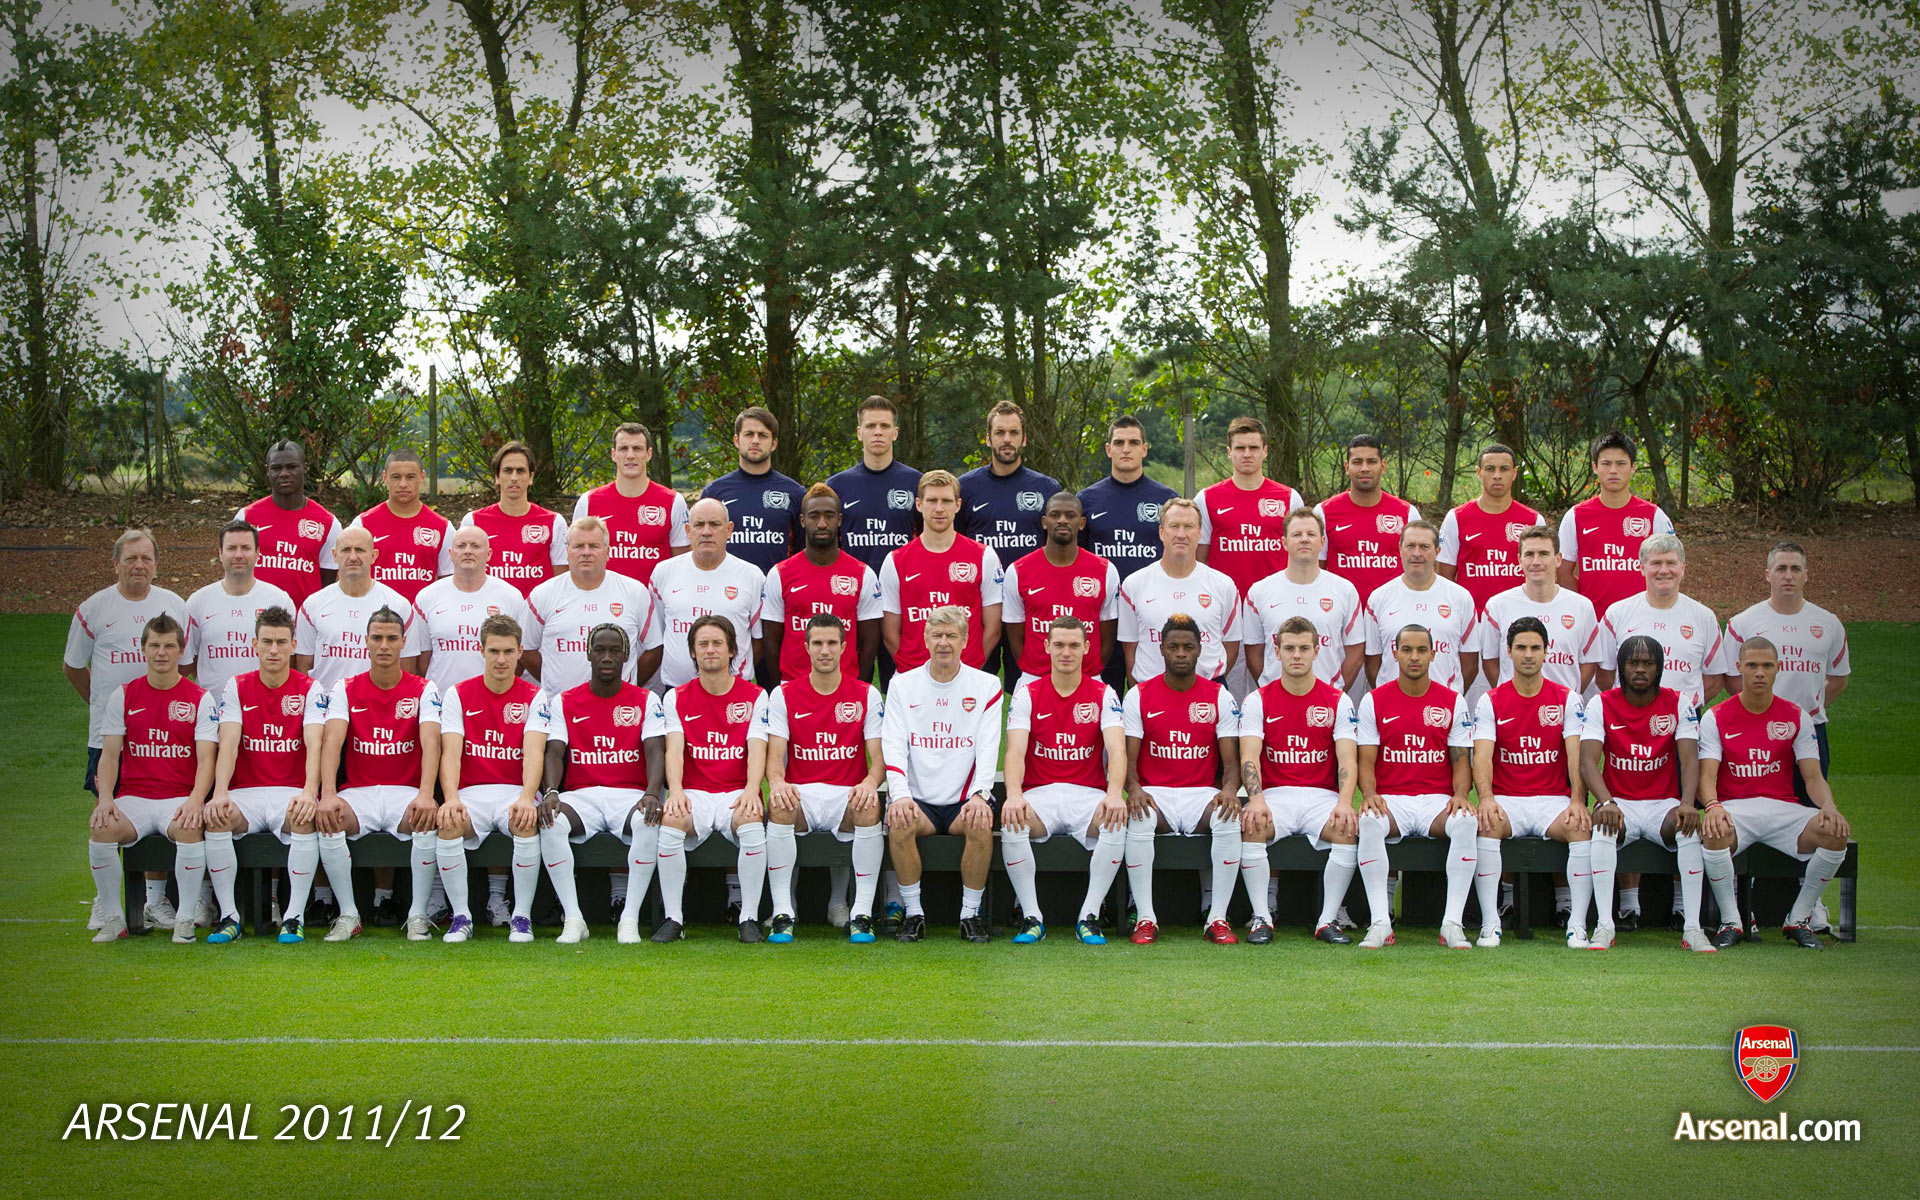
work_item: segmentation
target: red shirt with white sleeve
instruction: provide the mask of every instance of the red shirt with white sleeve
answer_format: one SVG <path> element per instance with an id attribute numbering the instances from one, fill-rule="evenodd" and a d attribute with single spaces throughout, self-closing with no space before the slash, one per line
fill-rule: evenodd
<path id="1" fill-rule="evenodd" d="M 1564 740 L 1581 735 L 1585 717 L 1577 695 L 1558 682 L 1543 678 L 1540 691 L 1533 697 L 1522 696 L 1509 679 L 1479 698 L 1474 722 L 1475 740 L 1494 743 L 1493 788 L 1496 797 L 1570 796 L 1569 771 Z"/>
<path id="2" fill-rule="evenodd" d="M 1797 704 L 1776 695 L 1764 712 L 1751 713 L 1737 693 L 1709 710 L 1699 722 L 1699 756 L 1703 772 L 1709 759 L 1718 763 L 1716 796 L 1721 801 L 1760 797 L 1798 805 L 1794 784 L 1799 774 L 1798 761 L 1819 758 L 1814 722 Z"/>
<path id="3" fill-rule="evenodd" d="M 1477 609 L 1483 610 L 1491 597 L 1525 582 L 1518 558 L 1518 536 L 1527 529 L 1542 524 L 1542 514 L 1528 506 L 1514 501 L 1504 513 L 1489 514 L 1477 498 L 1448 511 L 1441 528 L 1438 562 L 1455 567 L 1454 579 L 1473 596 Z"/>
<path id="4" fill-rule="evenodd" d="M 1201 543 L 1206 549 L 1206 563 L 1233 579 L 1242 597 L 1261 579 L 1286 568 L 1288 559 L 1284 538 L 1286 515 L 1303 503 L 1298 491 L 1285 484 L 1263 476 L 1255 489 L 1242 489 L 1231 476 L 1201 491 L 1195 498 L 1202 517 Z"/>
<path id="5" fill-rule="evenodd" d="M 644 741 L 651 736 L 664 736 L 664 716 L 658 699 L 644 687 L 623 681 L 614 696 L 602 697 L 593 692 L 590 684 L 582 684 L 557 695 L 547 694 L 540 717 L 549 740 L 563 742 L 569 749 L 564 789 L 571 792 L 591 787 L 612 787 L 638 792 L 647 789 L 648 780 Z"/>
<path id="6" fill-rule="evenodd" d="M 682 790 L 728 793 L 742 792 L 747 783 L 747 743 L 763 692 L 750 680 L 733 676 L 730 689 L 717 697 L 709 693 L 698 678 L 666 693 L 662 704 L 665 733 L 683 736 Z"/>
<path id="7" fill-rule="evenodd" d="M 1681 792 L 1681 773 L 1677 745 L 1681 739 L 1698 741 L 1699 729 L 1694 707 L 1671 688 L 1661 687 L 1650 704 L 1643 707 L 1630 704 L 1618 687 L 1599 693 L 1588 702 L 1581 739 L 1603 743 L 1603 781 L 1616 800 L 1677 800 Z"/>
<path id="8" fill-rule="evenodd" d="M 454 530 L 449 520 L 425 504 L 412 517 L 404 518 L 395 514 L 387 503 L 381 503 L 357 515 L 350 525 L 367 529 L 372 534 L 378 552 L 371 570 L 374 579 L 391 587 L 411 603 L 433 579 L 452 573 L 452 564 L 448 545 Z"/>
<path id="9" fill-rule="evenodd" d="M 1003 584 L 1003 625 L 1022 624 L 1022 639 L 1019 670 L 1035 676 L 1051 675 L 1052 666 L 1046 643 L 1051 622 L 1059 616 L 1075 616 L 1087 626 L 1088 647 L 1083 663 L 1096 672 L 1104 661 L 1105 649 L 1101 641 L 1102 621 L 1118 617 L 1120 580 L 1115 566 L 1085 548 L 1078 548 L 1075 560 L 1063 569 L 1048 561 L 1044 547 L 1028 553 L 1006 568 Z"/>
<path id="10" fill-rule="evenodd" d="M 491 554 L 487 573 L 515 587 L 525 599 L 539 583 L 566 571 L 566 523 L 558 514 L 539 505 L 530 505 L 527 513 L 521 516 L 508 515 L 497 504 L 468 512 L 462 520 L 460 528 L 478 527 L 489 536 Z"/>
<path id="11" fill-rule="evenodd" d="M 1474 729 L 1461 697 L 1451 689 L 1431 681 L 1424 695 L 1408 695 L 1397 678 L 1364 695 L 1356 711 L 1357 745 L 1379 747 L 1375 768 L 1376 791 L 1382 796 L 1451 795 L 1454 786 L 1449 749 L 1472 749 Z"/>
<path id="12" fill-rule="evenodd" d="M 879 692 L 871 684 L 842 673 L 838 689 L 825 695 L 815 690 L 809 676 L 789 681 L 767 692 L 750 736 L 764 740 L 777 736 L 786 740 L 785 780 L 793 785 L 824 784 L 849 788 L 863 782 L 869 773 L 866 742 L 882 738 L 885 708 Z"/>
<path id="13" fill-rule="evenodd" d="M 1140 683 L 1127 692 L 1123 705 L 1123 722 L 1127 737 L 1141 739 L 1137 771 L 1141 785 L 1149 787 L 1209 788 L 1218 786 L 1220 762 L 1219 739 L 1238 736 L 1238 707 L 1224 684 L 1198 677 L 1192 687 L 1184 692 L 1173 690 L 1162 673 Z"/>
<path id="14" fill-rule="evenodd" d="M 879 573 L 883 611 L 901 615 L 900 643 L 894 657 L 898 674 L 923 665 L 930 657 L 924 639 L 925 618 L 934 607 L 959 604 L 968 614 L 968 638 L 961 657 L 964 664 L 978 668 L 984 664 L 982 614 L 985 607 L 1003 603 L 1003 576 L 998 556 L 992 548 L 957 534 L 953 544 L 943 553 L 929 549 L 922 538 L 914 539 L 890 553 Z"/>
<path id="15" fill-rule="evenodd" d="M 1364 605 L 1378 586 L 1403 574 L 1398 544 L 1408 522 L 1421 518 L 1417 508 L 1404 499 L 1382 492 L 1376 506 L 1362 507 L 1354 502 L 1349 492 L 1344 491 L 1329 497 L 1314 507 L 1326 526 L 1321 560 L 1327 569 L 1354 584 Z"/>
<path id="16" fill-rule="evenodd" d="M 811 664 L 806 644 L 806 625 L 815 615 L 828 614 L 840 619 L 845 629 L 840 670 L 843 675 L 858 674 L 857 622 L 879 619 L 883 611 L 878 576 L 863 562 L 843 550 L 833 564 L 823 567 L 813 563 L 804 553 L 795 554 L 775 565 L 766 577 L 761 614 L 762 621 L 779 622 L 783 627 L 779 667 L 782 680 L 789 681 L 810 674 Z"/>
<path id="17" fill-rule="evenodd" d="M 255 568 L 256 579 L 279 586 L 299 606 L 324 585 L 320 571 L 338 569 L 333 553 L 340 527 L 334 515 L 317 501 L 308 498 L 301 508 L 287 511 L 269 495 L 240 509 L 235 516 L 255 526 L 258 531 L 258 557 Z"/>
<path id="18" fill-rule="evenodd" d="M 573 520 L 592 515 L 607 525 L 610 546 L 609 569 L 647 585 L 656 567 L 677 549 L 691 545 L 687 531 L 688 505 L 677 491 L 657 481 L 651 481 L 638 497 L 624 497 L 612 482 L 581 495 L 575 505 Z"/>
<path id="19" fill-rule="evenodd" d="M 339 790 L 376 786 L 419 788 L 422 767 L 422 724 L 432 724 L 439 715 L 439 692 L 423 677 L 402 673 L 393 688 L 379 688 L 373 681 L 370 672 L 360 672 L 335 685 L 328 699 L 327 722 L 344 721 L 349 729 L 341 752 L 345 778 Z"/>
<path id="20" fill-rule="evenodd" d="M 114 690 L 103 715 L 102 737 L 120 736 L 123 740 L 114 795 L 160 800 L 186 797 L 191 793 L 197 772 L 197 741 L 218 742 L 219 702 L 190 679 L 181 678 L 171 689 L 156 689 L 144 674 Z"/>
<path id="21" fill-rule="evenodd" d="M 1261 783 L 1263 788 L 1294 787 L 1338 791 L 1338 764 L 1335 742 L 1356 740 L 1356 712 L 1349 697 L 1335 686 L 1317 677 L 1305 695 L 1293 695 L 1279 678 L 1255 690 L 1242 702 L 1240 721 L 1241 737 L 1261 736 Z"/>
<path id="22" fill-rule="evenodd" d="M 305 727 L 325 725 L 328 707 L 328 690 L 304 673 L 292 670 L 279 688 L 267 687 L 257 670 L 233 677 L 227 684 L 220 707 L 220 725 L 238 724 L 241 736 L 228 786 L 230 790 L 269 787 L 298 790 L 305 786 L 308 751 Z"/>
<path id="23" fill-rule="evenodd" d="M 1600 496 L 1592 497 L 1568 509 L 1559 528 L 1559 549 L 1565 563 L 1577 569 L 1577 590 L 1591 601 L 1596 613 L 1604 616 L 1613 604 L 1644 591 L 1645 581 L 1639 558 L 1641 543 L 1651 535 L 1675 532 L 1671 518 L 1655 503 L 1632 495 L 1621 508 L 1608 508 Z"/>
<path id="24" fill-rule="evenodd" d="M 520 787 L 524 782 L 524 742 L 529 721 L 535 719 L 541 694 L 538 687 L 526 679 L 516 677 L 503 694 L 492 692 L 483 676 L 473 676 L 440 693 L 438 712 L 442 735 L 462 737 L 459 783 L 461 787 L 492 785 Z"/>
<path id="25" fill-rule="evenodd" d="M 1078 688 L 1064 697 L 1057 692 L 1050 673 L 1015 691 L 1009 707 L 1007 731 L 1024 730 L 1029 733 L 1021 785 L 1025 791 L 1060 782 L 1105 792 L 1111 765 L 1105 759 L 1104 730 L 1124 725 L 1122 705 L 1116 693 L 1097 675 L 1083 675 Z"/>

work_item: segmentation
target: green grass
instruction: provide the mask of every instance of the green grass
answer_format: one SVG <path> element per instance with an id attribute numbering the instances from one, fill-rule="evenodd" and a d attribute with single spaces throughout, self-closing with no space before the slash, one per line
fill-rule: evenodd
<path id="1" fill-rule="evenodd" d="M 1837 1045 L 1920 1046 L 1920 855 L 1905 837 L 1920 760 L 1920 708 L 1904 690 L 1915 626 L 1854 626 L 1855 684 L 1838 707 L 1836 790 L 1862 844 L 1862 942 L 1811 955 L 1769 940 L 1709 958 L 1684 955 L 1666 932 L 1631 934 L 1608 956 L 1570 954 L 1548 937 L 1461 956 L 1440 951 L 1421 928 L 1379 956 L 1322 947 L 1290 928 L 1272 948 L 1211 948 L 1183 927 L 1154 949 L 1074 945 L 1062 923 L 1040 947 L 962 946 L 941 926 L 928 944 L 855 949 L 811 926 L 793 948 L 743 948 L 712 926 L 675 948 L 617 946 L 604 926 L 583 947 L 511 946 L 494 930 L 464 948 L 409 944 L 382 930 L 350 945 L 176 947 L 157 936 L 105 948 L 87 943 L 80 773 L 84 715 L 55 669 L 64 618 L 0 619 L 16 650 L 0 668 L 2 816 L 12 834 L 0 864 L 7 944 L 0 1056 L 14 1136 L 0 1171 L 0 1195 L 219 1193 L 293 1186 L 314 1193 L 726 1195 L 1245 1196 L 1299 1185 L 1397 1195 L 1424 1184 L 1446 1195 L 1915 1194 L 1920 1188 L 1913 1054 L 1844 1052 Z M 79 1102 L 250 1101 L 258 1143 L 64 1144 L 59 1137 Z M 406 1101 L 467 1106 L 460 1141 L 330 1142 L 273 1142 L 281 1104 L 386 1105 L 389 1118 Z M 1211 1041 L 1633 1042 L 1709 1047 L 1678 1050 L 738 1044 L 745 1038 Z M 1687 1145 L 1671 1141 L 1677 1117 L 1758 1117 L 1780 1106 L 1793 1116 L 1860 1119 L 1860 1145 Z M 1801 1072 L 1777 1107 L 1759 1106 L 1734 1081 L 1725 1047 L 1738 1025 L 1789 1023 L 1803 1037 Z M 24 1045 L 21 1038 L 445 1038 L 425 1044 Z M 459 1038 L 581 1038 L 568 1045 L 486 1045 Z M 729 1039 L 728 1044 L 630 1044 L 659 1038 Z"/>

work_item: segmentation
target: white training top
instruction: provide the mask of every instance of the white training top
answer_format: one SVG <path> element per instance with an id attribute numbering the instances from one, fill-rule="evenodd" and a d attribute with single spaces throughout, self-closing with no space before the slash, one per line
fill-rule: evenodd
<path id="1" fill-rule="evenodd" d="M 1831 611 L 1805 602 L 1799 612 L 1789 616 L 1775 612 L 1768 601 L 1761 601 L 1728 620 L 1725 632 L 1725 666 L 1728 673 L 1737 673 L 1739 649 L 1748 637 L 1762 636 L 1776 645 L 1779 667 L 1774 686 L 1775 694 L 1789 700 L 1807 712 L 1815 724 L 1826 724 L 1825 685 L 1827 678 L 1850 675 L 1850 655 L 1844 625 Z"/>
<path id="2" fill-rule="evenodd" d="M 1264 661 L 1258 685 L 1268 684 L 1282 675 L 1277 645 L 1279 626 L 1292 616 L 1300 616 L 1315 624 L 1319 647 L 1314 666 L 1315 677 L 1338 686 L 1348 647 L 1367 642 L 1367 616 L 1353 583 L 1322 568 L 1310 584 L 1296 584 L 1281 570 L 1255 583 L 1246 596 L 1242 617 L 1241 634 L 1244 645 L 1263 645 Z"/>
<path id="3" fill-rule="evenodd" d="M 1598 651 L 1601 670 L 1615 670 L 1620 643 L 1633 635 L 1651 635 L 1666 651 L 1663 675 L 1660 684 L 1675 691 L 1688 704 L 1698 709 L 1704 705 L 1703 687 L 1705 674 L 1726 673 L 1723 640 L 1716 616 L 1708 606 L 1683 593 L 1677 595 L 1671 608 L 1654 609 L 1644 593 L 1621 600 L 1610 607 L 1600 626 Z"/>
<path id="4" fill-rule="evenodd" d="M 1580 665 L 1600 662 L 1598 624 L 1591 602 L 1574 590 L 1556 585 L 1555 594 L 1546 602 L 1536 603 L 1528 597 L 1523 587 L 1514 587 L 1489 598 L 1482 615 L 1479 634 L 1479 650 L 1483 663 L 1498 659 L 1500 683 L 1513 679 L 1514 670 L 1507 646 L 1507 630 L 1514 621 L 1526 616 L 1538 617 L 1548 629 L 1548 652 L 1542 675 L 1565 686 L 1577 698 L 1582 692 Z"/>
<path id="5" fill-rule="evenodd" d="M 1134 572 L 1120 584 L 1117 641 L 1136 643 L 1132 678 L 1139 683 L 1164 673 L 1165 665 L 1160 649 L 1161 629 L 1170 617 L 1182 612 L 1194 619 L 1201 631 L 1202 650 L 1197 668 L 1198 676 L 1216 680 L 1224 673 L 1226 643 L 1243 641 L 1241 614 L 1243 605 L 1237 586 L 1228 576 L 1204 563 L 1195 563 L 1190 574 L 1178 579 L 1168 576 L 1163 562 L 1155 562 Z"/>
<path id="6" fill-rule="evenodd" d="M 662 644 L 659 623 L 648 587 L 610 569 L 597 587 L 589 590 L 578 586 L 569 572 L 540 583 L 527 599 L 532 619 L 524 649 L 541 651 L 541 687 L 554 695 L 589 681 L 592 673 L 585 653 L 592 628 L 609 622 L 627 630 L 631 650 L 622 677 L 636 683 L 637 660 L 645 650 Z"/>
<path id="7" fill-rule="evenodd" d="M 1464 692 L 1461 653 L 1477 653 L 1478 643 L 1475 635 L 1478 619 L 1472 595 L 1459 583 L 1435 574 L 1430 586 L 1422 591 L 1409 587 L 1403 575 L 1379 585 L 1366 603 L 1369 616 L 1366 654 L 1383 656 L 1375 686 L 1397 679 L 1398 669 L 1392 658 L 1392 644 L 1401 629 L 1413 623 L 1430 629 L 1434 652 L 1428 675 L 1431 680 L 1457 692 Z"/>
<path id="8" fill-rule="evenodd" d="M 305 673 L 330 690 L 333 685 L 368 668 L 365 635 L 369 617 L 383 606 L 395 610 L 406 622 L 406 636 L 401 655 L 416 656 L 425 648 L 420 623 L 410 602 L 386 584 L 374 581 L 366 594 L 358 598 L 347 595 L 337 582 L 318 591 L 302 606 L 296 625 L 296 653 L 314 657 L 312 667 Z"/>
<path id="9" fill-rule="evenodd" d="M 998 770 L 1002 723 L 1000 678 L 962 664 L 954 678 L 943 685 L 931 676 L 931 663 L 893 676 L 884 703 L 883 746 L 891 799 L 911 798 L 932 806 L 960 803 L 972 792 L 990 790 Z"/>
<path id="10" fill-rule="evenodd" d="M 665 559 L 656 566 L 648 586 L 661 622 L 663 653 L 659 677 L 668 690 L 685 684 L 699 674 L 687 644 L 692 621 L 709 614 L 725 617 L 734 627 L 736 646 L 732 668 L 735 675 L 749 675 L 753 640 L 760 635 L 765 575 L 751 563 L 727 553 L 712 570 L 701 570 L 690 553 Z"/>
<path id="11" fill-rule="evenodd" d="M 174 591 L 152 586 L 143 601 L 128 601 L 114 585 L 94 593 L 79 605 L 71 621 L 63 659 L 67 667 L 90 670 L 88 747 L 101 747 L 101 721 L 113 689 L 147 672 L 141 637 L 146 622 L 163 613 L 171 615 L 186 629 L 186 604 Z"/>
<path id="12" fill-rule="evenodd" d="M 495 613 L 509 616 L 521 625 L 523 649 L 532 623 L 528 607 L 517 588 L 493 575 L 484 576 L 480 587 L 471 593 L 459 590 L 452 575 L 439 578 L 421 590 L 414 605 L 420 624 L 424 649 L 431 654 L 426 677 L 444 694 L 457 684 L 482 673 L 485 666 L 479 634 L 480 624 Z"/>

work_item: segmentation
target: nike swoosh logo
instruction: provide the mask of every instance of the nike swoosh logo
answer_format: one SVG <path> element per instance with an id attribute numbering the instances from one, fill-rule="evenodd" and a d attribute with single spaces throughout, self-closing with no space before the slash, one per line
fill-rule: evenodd
<path id="1" fill-rule="evenodd" d="M 485 710 L 463 710 L 465 717 L 477 717 L 483 715 Z"/>
<path id="2" fill-rule="evenodd" d="M 1163 715 L 1165 710 L 1147 713 L 1146 716 L 1149 719 L 1153 719 Z"/>
<path id="3" fill-rule="evenodd" d="M 349 706 L 350 713 L 361 713 L 367 711 L 364 707 L 355 707 Z"/>
<path id="4" fill-rule="evenodd" d="M 1591 535 L 1599 532 L 1598 526 L 1593 528 L 1581 528 L 1580 533 L 1583 535 Z"/>
<path id="5" fill-rule="evenodd" d="M 145 706 L 137 708 L 131 708 L 126 710 L 126 715 L 131 716 L 136 715 L 145 711 Z"/>
<path id="6" fill-rule="evenodd" d="M 1351 523 L 1347 523 L 1345 524 L 1335 524 L 1331 527 L 1333 531 L 1342 531 L 1349 527 Z"/>
<path id="7" fill-rule="evenodd" d="M 918 578 L 922 573 L 917 572 L 905 576 L 902 582 L 910 582 Z"/>
<path id="8" fill-rule="evenodd" d="M 796 713 L 793 718 L 796 721 L 809 719 L 815 714 L 809 713 Z"/>
<path id="9" fill-rule="evenodd" d="M 1103 511 L 1095 513 L 1089 515 L 1088 520 L 1094 520 L 1107 515 L 1107 511 L 1103 509 Z"/>
<path id="10" fill-rule="evenodd" d="M 242 704 L 241 711 L 244 713 L 252 712 L 257 710 L 259 706 L 250 706 Z"/>
<path id="11" fill-rule="evenodd" d="M 805 589 L 808 585 L 804 583 L 798 583 L 790 586 L 789 590 L 796 593 Z"/>
<path id="12" fill-rule="evenodd" d="M 846 500 L 842 502 L 842 506 L 843 510 L 852 508 L 862 501 L 855 499 L 852 500 Z"/>
<path id="13" fill-rule="evenodd" d="M 1480 536 L 1479 532 L 1462 534 L 1462 541 L 1465 542 L 1471 541 Z"/>
<path id="14" fill-rule="evenodd" d="M 982 502 L 984 503 L 972 505 L 969 511 L 977 512 L 986 507 L 987 507 L 989 502 Z"/>
<path id="15" fill-rule="evenodd" d="M 1691 869 L 1687 873 L 1690 875 L 1697 875 L 1703 873 L 1699 870 Z"/>
<path id="16" fill-rule="evenodd" d="M 1510 723 L 1515 718 L 1498 718 L 1496 724 L 1503 725 Z"/>
<path id="17" fill-rule="evenodd" d="M 222 866 L 224 867 L 212 868 L 210 869 L 210 873 L 218 873 L 230 869 L 229 867 Z"/>
<path id="18" fill-rule="evenodd" d="M 1382 718 L 1380 722 L 1381 725 L 1389 724 L 1398 719 L 1397 715 Z"/>
<path id="19" fill-rule="evenodd" d="M 1217 511 L 1217 515 L 1224 516 L 1232 511 L 1232 506 L 1221 506 Z"/>
<path id="20" fill-rule="evenodd" d="M 1726 732 L 1721 735 L 1723 741 L 1730 741 L 1737 737 L 1742 736 L 1742 734 L 1738 732 Z"/>

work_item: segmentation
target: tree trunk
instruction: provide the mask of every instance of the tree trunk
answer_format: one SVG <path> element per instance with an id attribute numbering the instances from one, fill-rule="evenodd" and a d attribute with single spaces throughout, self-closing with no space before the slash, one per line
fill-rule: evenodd
<path id="1" fill-rule="evenodd" d="M 891 341 L 895 381 L 895 397 L 904 417 L 900 454 L 904 461 L 911 463 L 927 462 L 925 407 L 920 401 L 917 378 L 913 362 L 911 260 L 903 256 L 892 265 L 890 288 L 894 313 Z"/>
<path id="2" fill-rule="evenodd" d="M 255 134 L 260 139 L 263 188 L 271 248 L 266 257 L 268 294 L 263 300 L 273 333 L 268 355 L 272 394 L 269 400 L 272 413 L 307 415 L 313 412 L 305 397 L 295 396 L 297 375 L 293 363 L 295 328 L 293 299 L 297 285 L 297 268 L 287 260 L 283 166 L 278 144 L 273 94 L 274 84 L 269 48 L 256 44 L 253 79 L 256 120 Z M 249 11 L 256 33 L 260 33 L 264 14 L 262 0 L 251 0 Z M 264 455 L 258 482 L 264 484 Z M 295 420 L 297 425 L 307 425 L 307 420 Z"/>
<path id="3" fill-rule="evenodd" d="M 1653 476 L 1657 503 L 1666 511 L 1676 511 L 1675 497 L 1669 478 L 1667 458 L 1660 429 L 1652 414 L 1648 400 L 1649 380 L 1640 380 L 1629 387 L 1630 406 L 1646 461 Z"/>
<path id="4" fill-rule="evenodd" d="M 1459 451 L 1464 429 L 1465 403 L 1461 388 L 1464 358 L 1454 357 L 1447 360 L 1447 415 L 1443 446 L 1443 459 L 1437 499 L 1439 508 L 1444 511 L 1450 508 L 1459 462 Z"/>
<path id="5" fill-rule="evenodd" d="M 42 487 L 52 489 L 64 486 L 68 431 L 62 391 L 52 384 L 52 349 L 49 343 L 49 311 L 51 307 L 41 227 L 38 146 L 31 128 L 13 147 L 22 184 L 19 197 L 21 227 L 19 260 L 23 279 L 26 356 L 26 430 L 30 477 Z M 35 68 L 30 49 L 34 41 L 26 22 L 29 9 L 17 9 L 15 26 L 8 31 L 15 47 L 18 80 L 31 81 Z M 29 127 L 38 125 L 40 113 L 22 119 Z"/>

